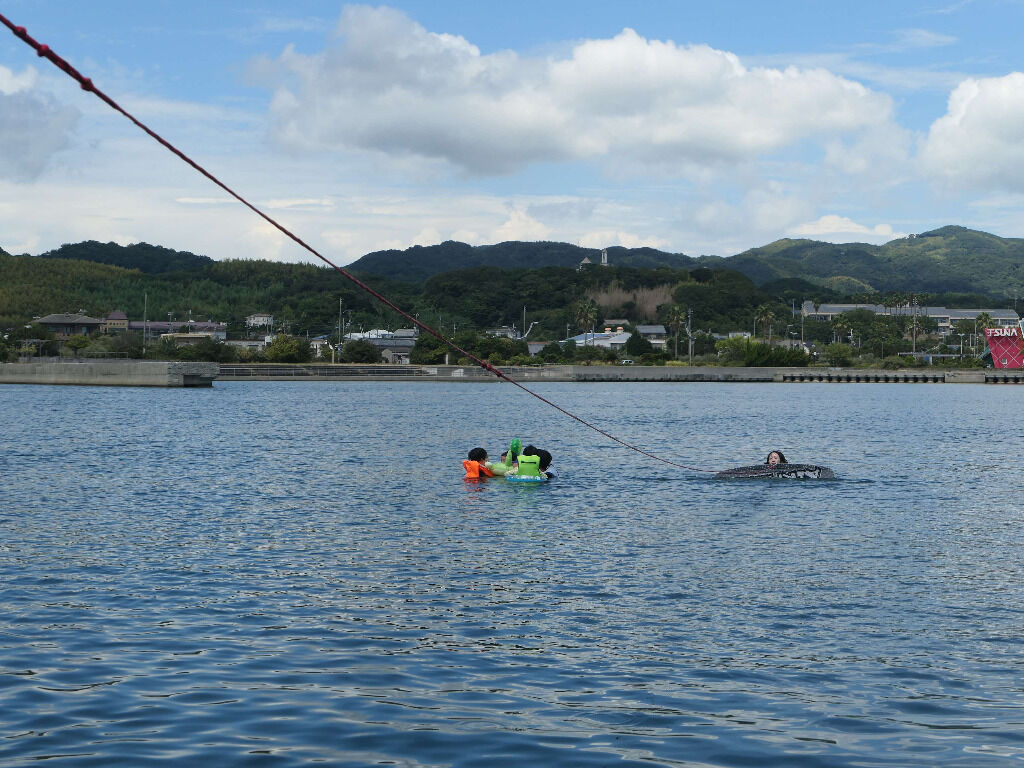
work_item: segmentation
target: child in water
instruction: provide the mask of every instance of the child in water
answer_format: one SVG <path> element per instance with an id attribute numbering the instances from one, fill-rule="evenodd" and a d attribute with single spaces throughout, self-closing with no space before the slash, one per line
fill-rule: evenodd
<path id="1" fill-rule="evenodd" d="M 487 464 L 488 455 L 485 449 L 478 447 L 469 451 L 467 460 L 462 461 L 466 472 L 465 479 L 478 479 L 482 477 L 494 477 L 496 473 L 489 468 Z"/>
<path id="2" fill-rule="evenodd" d="M 535 463 L 538 474 L 549 479 L 555 477 L 554 471 L 549 471 L 549 467 L 552 460 L 552 455 L 548 451 L 536 447 L 532 445 L 528 445 L 522 452 L 522 456 L 527 457 L 536 457 Z"/>

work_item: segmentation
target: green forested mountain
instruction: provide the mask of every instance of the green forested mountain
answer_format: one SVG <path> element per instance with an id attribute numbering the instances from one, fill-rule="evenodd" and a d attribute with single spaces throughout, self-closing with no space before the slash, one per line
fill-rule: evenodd
<path id="1" fill-rule="evenodd" d="M 778 313 L 805 299 L 828 301 L 847 295 L 880 292 L 932 293 L 929 303 L 1007 305 L 1024 293 L 1024 240 L 1003 238 L 958 227 L 946 227 L 879 246 L 857 243 L 837 245 L 808 240 L 783 240 L 730 257 L 690 257 L 647 249 L 608 248 L 610 267 L 575 268 L 584 255 L 598 262 L 601 253 L 567 244 L 510 242 L 481 248 L 453 242 L 368 255 L 349 267 L 403 307 L 434 324 L 459 327 L 519 324 L 525 306 L 529 321 L 541 324 L 537 333 L 559 337 L 568 325 L 577 327 L 573 303 L 595 301 L 598 323 L 604 316 L 664 321 L 664 308 L 673 303 L 693 308 L 698 327 L 728 330 L 746 326 L 758 305 L 774 304 Z M 227 322 L 239 329 L 247 314 L 266 310 L 291 331 L 323 333 L 336 326 L 340 309 L 346 321 L 365 326 L 400 324 L 399 319 L 332 269 L 309 265 L 248 261 L 221 261 L 142 243 L 130 247 L 90 242 L 63 246 L 40 257 L 0 253 L 0 328 L 54 312 L 84 312 L 98 317 L 122 309 L 133 319 L 157 319 L 193 317 Z M 951 292 L 984 296 L 934 296 Z"/>
<path id="2" fill-rule="evenodd" d="M 833 244 L 809 240 L 784 239 L 719 261 L 721 265 L 744 273 L 760 284 L 781 278 L 801 277 L 842 292 L 874 291 L 959 292 L 981 293 L 996 297 L 1024 295 L 1024 239 L 1010 239 L 955 226 L 948 226 L 878 246 L 863 243 Z"/>
<path id="3" fill-rule="evenodd" d="M 484 246 L 471 246 L 462 242 L 448 241 L 434 246 L 414 246 L 405 250 L 388 250 L 367 254 L 346 268 L 352 271 L 366 274 L 395 276 L 407 281 L 420 282 L 434 275 L 455 270 L 477 267 L 495 267 L 507 269 L 527 269 L 547 266 L 574 268 L 586 257 L 596 264 L 601 260 L 601 251 L 558 242 L 525 242 L 513 241 Z M 685 269 L 696 265 L 697 261 L 684 255 L 668 253 L 649 248 L 630 249 L 619 247 L 607 248 L 610 263 L 624 267 Z"/>
<path id="4" fill-rule="evenodd" d="M 1024 295 L 1024 239 L 1004 238 L 962 227 L 948 226 L 878 246 L 864 243 L 834 244 L 811 240 L 784 239 L 728 257 L 712 256 L 691 257 L 648 248 L 630 249 L 618 247 L 608 248 L 609 262 L 616 267 L 691 269 L 702 266 L 739 271 L 761 286 L 783 279 L 803 279 L 842 293 L 892 291 L 984 293 L 994 297 Z M 487 267 L 516 270 L 546 267 L 575 268 L 585 257 L 596 263 L 601 251 L 559 242 L 506 242 L 484 247 L 450 241 L 438 245 L 370 253 L 346 267 L 352 272 L 420 284 L 434 275 L 465 269 Z M 217 263 L 206 257 L 142 243 L 125 247 L 91 241 L 65 246 L 41 255 L 48 259 L 76 259 L 120 266 L 149 274 L 203 270 Z"/>
<path id="5" fill-rule="evenodd" d="M 136 269 L 144 273 L 158 273 L 198 269 L 212 262 L 211 257 L 196 255 L 189 252 L 175 251 L 171 249 L 146 243 L 138 243 L 127 246 L 121 246 L 115 243 L 100 243 L 96 241 L 87 241 L 73 244 L 66 244 L 57 249 L 41 254 L 40 258 L 61 259 L 71 259 L 95 262 L 131 269 Z"/>
<path id="6" fill-rule="evenodd" d="M 953 292 L 982 293 L 997 297 L 1024 295 L 1024 239 L 1005 238 L 956 226 L 948 226 L 878 246 L 864 243 L 833 244 L 819 241 L 784 239 L 729 257 L 710 256 L 692 257 L 649 249 L 608 248 L 610 264 L 627 267 L 690 269 L 700 266 L 739 271 L 761 286 L 782 279 L 801 278 L 842 293 L 880 291 Z M 419 282 L 435 274 L 472 267 L 486 266 L 513 269 L 547 266 L 575 267 L 585 257 L 597 263 L 601 251 L 560 243 L 534 243 L 512 242 L 476 247 L 450 241 L 439 245 L 368 254 L 349 266 L 351 270 L 368 274 L 399 276 L 404 280 Z"/>
<path id="7" fill-rule="evenodd" d="M 242 332 L 245 315 L 259 310 L 274 314 L 277 325 L 295 333 L 321 334 L 335 330 L 340 309 L 347 323 L 369 327 L 408 325 L 332 269 L 304 265 L 251 261 L 210 262 L 191 270 L 146 273 L 88 261 L 0 255 L 0 327 L 10 327 L 52 312 L 82 312 L 99 318 L 118 308 L 134 319 L 163 320 L 170 314 L 179 321 L 188 317 L 228 322 L 233 332 Z M 766 293 L 741 274 L 729 270 L 608 267 L 579 271 L 561 266 L 521 270 L 478 267 L 438 274 L 421 283 L 406 283 L 370 277 L 370 284 L 408 311 L 445 330 L 519 324 L 525 307 L 529 323 L 537 325 L 531 338 L 563 338 L 567 324 L 574 331 L 609 317 L 627 317 L 636 322 L 663 321 L 673 300 L 694 307 L 698 327 L 726 330 L 745 326 L 757 305 L 775 301 L 788 305 L 790 294 L 827 300 L 837 295 L 806 283 L 783 282 L 775 293 Z M 580 303 L 593 304 L 595 315 L 584 324 L 577 311 Z"/>

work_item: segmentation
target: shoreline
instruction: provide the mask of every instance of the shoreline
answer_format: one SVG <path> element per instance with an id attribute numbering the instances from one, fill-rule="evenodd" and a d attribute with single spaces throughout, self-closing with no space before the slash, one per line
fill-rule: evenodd
<path id="1" fill-rule="evenodd" d="M 171 361 L 105 360 L 78 359 L 63 361 L 8 363 L 0 364 L 0 384 L 35 384 L 97 386 L 208 387 L 215 381 L 394 382 L 401 381 L 457 383 L 503 383 L 496 376 L 476 366 L 356 364 L 225 364 Z M 925 368 L 892 370 L 853 368 L 763 368 L 696 366 L 615 366 L 549 365 L 498 367 L 502 372 L 519 382 L 604 383 L 666 382 L 685 383 L 902 383 L 1024 384 L 1024 369 L 937 369 Z"/>
<path id="2" fill-rule="evenodd" d="M 613 366 L 550 365 L 546 366 L 498 366 L 500 371 L 521 382 L 674 382 L 795 383 L 921 383 L 1024 384 L 1024 370 L 966 369 L 901 369 L 895 370 L 844 368 L 764 368 L 697 366 Z M 502 383 L 496 376 L 476 366 L 327 364 L 261 365 L 221 364 L 218 381 L 392 381 Z"/>

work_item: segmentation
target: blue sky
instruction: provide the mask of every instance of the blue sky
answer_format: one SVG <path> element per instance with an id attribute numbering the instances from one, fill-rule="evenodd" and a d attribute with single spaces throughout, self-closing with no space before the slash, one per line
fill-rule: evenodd
<path id="1" fill-rule="evenodd" d="M 729 255 L 785 236 L 878 243 L 952 222 L 1014 238 L 1024 234 L 1024 65 L 1019 43 L 1024 7 L 1018 0 L 887 2 L 536 2 L 400 1 L 378 6 L 320 2 L 148 2 L 5 0 L 1 12 L 59 52 L 121 103 L 342 264 L 369 251 L 456 239 L 480 245 L 509 239 L 566 241 L 588 246 L 651 246 L 682 253 Z M 5 33 L 0 39 L 0 248 L 35 253 L 78 240 L 146 241 L 223 258 L 306 260 L 306 256 Z"/>

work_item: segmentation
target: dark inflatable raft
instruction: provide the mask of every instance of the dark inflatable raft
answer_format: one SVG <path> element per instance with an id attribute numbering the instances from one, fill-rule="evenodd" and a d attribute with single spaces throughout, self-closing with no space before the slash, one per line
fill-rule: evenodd
<path id="1" fill-rule="evenodd" d="M 786 464 L 768 465 L 764 464 L 740 467 L 717 472 L 715 478 L 738 479 L 777 478 L 810 479 L 834 479 L 835 475 L 831 469 L 823 466 L 804 464 Z"/>

